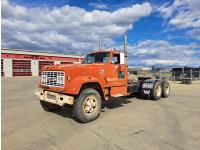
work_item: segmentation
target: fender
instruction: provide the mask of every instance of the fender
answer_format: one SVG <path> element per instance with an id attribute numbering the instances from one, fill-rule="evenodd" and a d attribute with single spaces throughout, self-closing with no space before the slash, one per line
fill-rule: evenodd
<path id="1" fill-rule="evenodd" d="M 99 84 L 101 87 L 102 88 L 101 82 L 98 82 L 100 81 L 96 78 L 88 76 L 81 76 L 76 78 L 75 78 L 71 81 L 69 83 L 67 93 L 69 94 L 78 95 L 81 88 L 83 84 L 87 83 L 91 83 L 94 82 L 99 83 Z M 72 87 L 74 88 L 71 88 Z"/>
<path id="2" fill-rule="evenodd" d="M 153 89 L 155 82 L 159 80 L 156 79 L 146 79 L 148 80 L 144 80 L 141 86 L 142 89 Z"/>
<path id="3" fill-rule="evenodd" d="M 151 91 L 152 92 L 155 82 L 159 80 L 157 79 L 147 79 L 143 81 L 140 86 L 140 92 L 144 94 L 145 95 L 150 95 Z"/>

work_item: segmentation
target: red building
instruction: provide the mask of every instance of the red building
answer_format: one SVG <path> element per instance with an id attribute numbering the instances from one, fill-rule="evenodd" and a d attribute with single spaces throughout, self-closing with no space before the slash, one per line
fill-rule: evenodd
<path id="1" fill-rule="evenodd" d="M 41 69 L 43 66 L 57 64 L 66 64 L 81 63 L 83 59 L 83 56 L 74 55 L 60 54 L 54 53 L 38 52 L 22 50 L 14 49 L 2 49 L 1 52 L 1 76 L 9 77 L 14 76 L 39 76 L 41 72 Z"/>

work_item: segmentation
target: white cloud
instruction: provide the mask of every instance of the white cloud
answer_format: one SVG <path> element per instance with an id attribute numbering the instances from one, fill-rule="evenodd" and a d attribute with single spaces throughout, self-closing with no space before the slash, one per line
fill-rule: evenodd
<path id="1" fill-rule="evenodd" d="M 196 27 L 200 27 L 200 11 L 199 9 L 200 5 L 200 1 L 198 0 L 174 0 L 173 4 L 169 5 L 170 4 L 165 4 L 161 6 L 157 9 L 160 13 L 162 17 L 166 19 L 169 18 L 169 24 L 176 26 L 178 28 L 183 28 Z"/>
<path id="2" fill-rule="evenodd" d="M 106 4 L 102 3 L 89 3 L 89 5 L 93 7 L 95 9 L 108 9 L 108 6 Z"/>
<path id="3" fill-rule="evenodd" d="M 129 61 L 128 61 L 130 65 L 162 65 L 177 66 L 181 66 L 185 65 L 194 66 L 194 65 L 199 66 L 200 64 L 200 58 L 199 60 L 200 53 L 198 49 L 198 46 L 194 43 L 193 43 L 186 45 L 182 45 L 170 43 L 169 41 L 159 40 L 144 40 L 146 41 L 142 41 L 135 45 L 129 45 L 128 48 L 128 55 Z"/>
<path id="4" fill-rule="evenodd" d="M 157 11 L 159 11 L 161 15 L 164 19 L 166 19 L 172 16 L 172 15 L 174 8 L 168 4 L 167 3 L 157 8 Z"/>
<path id="5" fill-rule="evenodd" d="M 195 29 L 195 31 L 200 29 L 200 0 L 174 0 L 174 1 L 171 5 L 167 4 L 165 4 L 156 9 L 158 10 L 156 11 L 160 12 L 161 16 L 168 21 L 168 25 L 176 28 L 177 29 Z M 192 35 L 194 36 L 198 35 L 196 34 Z M 191 30 L 190 35 L 192 32 Z M 196 39 L 198 39 L 197 37 Z"/>
<path id="6" fill-rule="evenodd" d="M 113 12 L 106 11 L 94 10 L 90 12 L 78 7 L 74 7 L 67 5 L 60 7 L 56 7 L 51 9 L 46 7 L 39 7 L 29 8 L 12 3 L 6 0 L 2 0 L 2 47 L 14 48 L 33 49 L 46 50 L 65 51 L 69 53 L 72 53 L 76 51 L 76 53 L 85 53 L 86 50 L 90 51 L 96 49 L 98 46 L 98 41 L 101 40 L 107 45 L 105 46 L 113 45 L 114 41 L 112 39 L 115 37 L 122 35 L 129 30 L 133 28 L 134 22 L 138 20 L 142 17 L 148 16 L 152 10 L 151 5 L 148 3 L 139 4 L 124 8 L 119 9 Z"/>
<path id="7" fill-rule="evenodd" d="M 200 28 L 196 29 L 195 29 L 187 31 L 186 33 L 189 37 L 193 39 L 200 40 Z"/>

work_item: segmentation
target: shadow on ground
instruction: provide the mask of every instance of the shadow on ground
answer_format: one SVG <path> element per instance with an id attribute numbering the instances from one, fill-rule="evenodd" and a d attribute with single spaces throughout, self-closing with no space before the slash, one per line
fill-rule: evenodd
<path id="1" fill-rule="evenodd" d="M 61 116 L 65 118 L 73 118 L 73 107 L 71 106 L 65 106 L 67 107 L 62 107 L 62 108 L 56 111 L 52 112 L 53 113 Z"/>
<path id="2" fill-rule="evenodd" d="M 106 109 L 114 109 L 125 106 L 126 105 L 136 100 L 135 98 L 139 99 L 140 100 L 151 100 L 148 97 L 146 98 L 139 96 L 133 95 L 135 96 L 131 96 L 123 97 L 113 98 L 107 101 L 105 101 L 103 102 L 101 112 L 106 112 Z M 64 107 L 57 111 L 51 112 L 53 113 L 61 116 L 67 118 L 73 118 L 73 106 L 68 105 Z"/>

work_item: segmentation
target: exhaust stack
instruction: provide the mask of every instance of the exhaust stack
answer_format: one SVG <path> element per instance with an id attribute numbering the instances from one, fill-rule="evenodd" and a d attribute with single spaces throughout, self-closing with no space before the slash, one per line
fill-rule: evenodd
<path id="1" fill-rule="evenodd" d="M 124 59 L 126 65 L 127 63 L 127 35 L 125 35 L 124 38 Z"/>
<path id="2" fill-rule="evenodd" d="M 103 42 L 99 41 L 99 51 L 103 50 L 102 49 L 102 43 Z"/>

